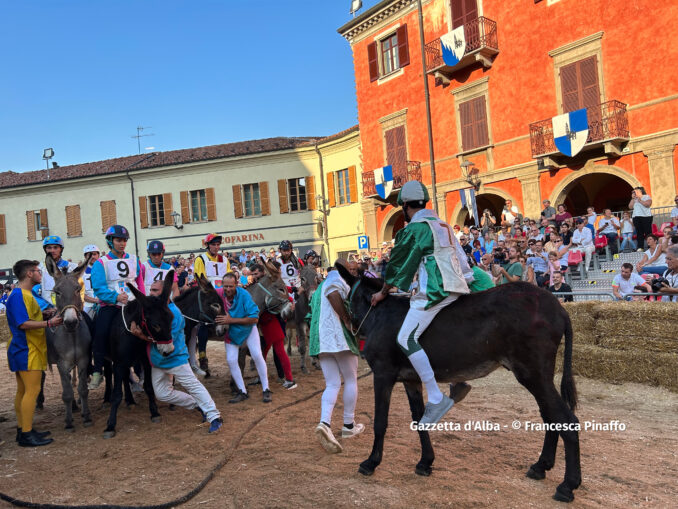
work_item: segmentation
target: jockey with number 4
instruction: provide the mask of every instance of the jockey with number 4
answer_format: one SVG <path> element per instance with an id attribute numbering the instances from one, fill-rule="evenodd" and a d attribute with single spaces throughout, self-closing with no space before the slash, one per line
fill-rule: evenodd
<path id="1" fill-rule="evenodd" d="M 403 185 L 396 201 L 402 208 L 407 226 L 398 232 L 385 274 L 382 290 L 372 295 L 372 307 L 388 297 L 391 288 L 397 287 L 404 291 L 409 289 L 415 275 L 418 274 L 418 291 L 410 300 L 410 306 L 397 337 L 398 344 L 425 385 L 428 399 L 421 423 L 437 423 L 453 406 L 454 400 L 442 393 L 437 384 L 432 366 L 426 353 L 419 344 L 419 339 L 441 309 L 455 301 L 460 295 L 469 293 L 468 282 L 473 282 L 473 272 L 468 265 L 465 253 L 447 223 L 439 218 L 435 212 L 425 207 L 430 198 L 426 187 L 419 181 L 409 181 Z M 460 400 L 465 394 L 454 397 Z M 466 393 L 471 387 L 465 387 Z"/>
<path id="2" fill-rule="evenodd" d="M 230 270 L 230 262 L 219 253 L 222 240 L 222 236 L 210 232 L 204 239 L 205 252 L 198 255 L 195 260 L 194 265 L 194 276 L 196 280 L 202 275 L 206 277 L 215 289 L 221 288 L 223 278 Z M 206 354 L 206 349 L 208 338 L 208 328 L 203 325 L 198 325 L 191 335 L 189 342 L 189 362 L 194 372 L 198 375 L 207 377 L 210 376 L 208 360 Z M 195 357 L 195 338 L 197 328 L 197 340 L 199 363 L 199 368 L 196 364 Z"/>
<path id="3" fill-rule="evenodd" d="M 90 390 L 98 388 L 102 381 L 102 371 L 107 349 L 107 345 L 112 322 L 119 314 L 122 307 L 135 298 L 126 284 L 134 284 L 143 293 L 145 289 L 139 261 L 136 256 L 125 252 L 126 246 L 129 239 L 129 231 L 122 225 L 112 225 L 106 231 L 105 238 L 110 251 L 94 263 L 91 270 L 91 282 L 94 295 L 100 302 L 100 307 L 95 325 L 95 333 L 92 347 L 94 366 L 92 377 L 88 386 Z"/>
<path id="4" fill-rule="evenodd" d="M 154 281 L 158 281 L 163 282 L 168 272 L 174 268 L 171 265 L 163 260 L 165 248 L 162 242 L 157 240 L 153 240 L 147 245 L 148 260 L 141 265 L 141 271 L 147 293 L 150 295 L 150 288 Z M 179 294 L 178 283 L 178 277 L 175 271 L 172 289 L 172 298 L 176 298 Z"/>

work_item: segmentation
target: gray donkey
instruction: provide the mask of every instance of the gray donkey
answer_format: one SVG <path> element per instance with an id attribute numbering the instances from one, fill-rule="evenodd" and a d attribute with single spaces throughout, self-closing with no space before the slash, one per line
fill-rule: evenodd
<path id="1" fill-rule="evenodd" d="M 308 330 L 308 325 L 305 319 L 310 310 L 310 300 L 320 281 L 317 273 L 315 267 L 307 265 L 301 268 L 300 275 L 301 287 L 296 299 L 293 320 L 288 321 L 286 331 L 292 328 L 296 329 L 298 341 L 298 349 L 301 359 L 301 369 L 302 373 L 307 374 L 306 359 L 309 335 Z M 292 336 L 287 334 L 288 341 L 287 352 L 291 356 L 292 344 Z M 312 362 L 313 366 L 319 369 L 316 359 L 313 357 Z"/>
<path id="2" fill-rule="evenodd" d="M 65 429 L 70 432 L 74 431 L 73 421 L 74 391 L 71 382 L 71 372 L 76 366 L 78 370 L 78 392 L 82 410 L 83 426 L 88 427 L 93 424 L 88 404 L 87 371 L 90 363 L 91 347 L 91 335 L 87 324 L 83 319 L 80 276 L 87 265 L 88 258 L 72 272 L 67 274 L 62 273 L 57 267 L 51 256 L 47 256 L 45 263 L 48 273 L 56 280 L 53 292 L 55 296 L 57 313 L 63 318 L 63 325 L 47 331 L 48 361 L 50 365 L 56 364 L 61 378 L 62 388 L 62 399 L 66 409 Z"/>

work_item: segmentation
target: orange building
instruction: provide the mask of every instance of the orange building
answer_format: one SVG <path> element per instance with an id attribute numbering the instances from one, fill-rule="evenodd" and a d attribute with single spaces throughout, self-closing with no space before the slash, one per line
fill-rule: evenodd
<path id="1" fill-rule="evenodd" d="M 435 201 L 440 216 L 455 224 L 471 221 L 461 204 L 458 190 L 476 186 L 478 209 L 500 214 L 506 199 L 511 199 L 526 217 L 538 218 L 545 198 L 554 206 L 563 202 L 573 214 L 582 214 L 590 204 L 600 213 L 605 206 L 617 211 L 627 207 L 632 187 L 643 186 L 653 199 L 653 207 L 672 206 L 676 192 L 678 125 L 678 69 L 675 65 L 678 43 L 673 24 L 678 18 L 678 1 L 544 0 L 420 0 L 397 0 L 383 0 L 337 30 L 350 42 L 353 51 L 362 155 L 364 226 L 373 244 L 390 239 L 403 222 L 394 204 L 396 190 L 410 178 L 420 178 L 431 190 L 432 178 L 425 91 L 428 82 L 436 184 Z M 571 158 L 555 147 L 552 117 L 586 107 L 589 132 L 582 150 Z M 373 170 L 391 164 L 395 190 L 385 200 L 376 195 Z M 455 66 L 443 57 L 440 37 L 447 41 L 456 34 L 463 49 Z"/>

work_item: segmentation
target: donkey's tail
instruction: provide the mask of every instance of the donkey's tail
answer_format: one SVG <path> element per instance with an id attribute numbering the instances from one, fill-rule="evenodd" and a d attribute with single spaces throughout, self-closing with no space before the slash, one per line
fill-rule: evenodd
<path id="1" fill-rule="evenodd" d="M 564 312 L 565 328 L 565 341 L 561 387 L 561 396 L 573 412 L 576 408 L 577 402 L 577 393 L 575 384 L 572 373 L 573 333 L 571 320 L 567 312 Z"/>

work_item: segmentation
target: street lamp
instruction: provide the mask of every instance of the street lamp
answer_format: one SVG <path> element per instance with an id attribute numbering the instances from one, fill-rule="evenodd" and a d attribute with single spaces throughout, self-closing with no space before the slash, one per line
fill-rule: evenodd
<path id="1" fill-rule="evenodd" d="M 170 215 L 172 218 L 174 227 L 179 230 L 183 229 L 183 225 L 178 225 L 180 214 L 175 211 L 173 211 Z"/>
<path id="2" fill-rule="evenodd" d="M 53 148 L 48 148 L 43 150 L 43 158 L 46 162 L 47 174 L 48 181 L 50 177 L 49 172 L 49 160 L 53 158 L 54 156 L 54 152 Z"/>
<path id="3" fill-rule="evenodd" d="M 481 180 L 479 176 L 479 170 L 475 167 L 474 163 L 468 160 L 461 163 L 462 172 L 463 176 L 467 183 L 473 187 L 477 192 L 481 184 Z"/>

